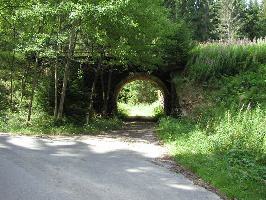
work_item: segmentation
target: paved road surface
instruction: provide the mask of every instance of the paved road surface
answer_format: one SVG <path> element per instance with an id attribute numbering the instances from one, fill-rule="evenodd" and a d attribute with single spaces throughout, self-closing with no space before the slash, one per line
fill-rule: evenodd
<path id="1" fill-rule="evenodd" d="M 97 136 L 87 136 L 68 138 L 57 137 L 49 138 L 44 138 L 20 136 L 12 136 L 5 134 L 0 134 L 0 200 L 195 200 L 215 200 L 220 198 L 216 195 L 198 186 L 193 185 L 193 183 L 181 175 L 169 171 L 168 169 L 155 164 L 154 159 L 161 156 L 165 153 L 165 149 L 157 145 L 150 126 L 133 126 L 125 130 L 113 132 L 107 135 Z"/>

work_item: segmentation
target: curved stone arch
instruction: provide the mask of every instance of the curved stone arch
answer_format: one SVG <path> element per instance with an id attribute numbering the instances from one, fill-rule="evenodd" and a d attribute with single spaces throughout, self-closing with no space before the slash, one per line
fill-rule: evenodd
<path id="1" fill-rule="evenodd" d="M 169 89 L 163 81 L 158 77 L 154 75 L 147 73 L 131 73 L 126 77 L 121 80 L 116 86 L 114 92 L 113 99 L 114 111 L 117 112 L 117 104 L 118 96 L 123 87 L 127 84 L 134 81 L 139 80 L 145 80 L 150 81 L 156 84 L 163 94 L 164 100 L 164 109 L 166 114 L 169 114 L 170 112 L 170 91 Z"/>

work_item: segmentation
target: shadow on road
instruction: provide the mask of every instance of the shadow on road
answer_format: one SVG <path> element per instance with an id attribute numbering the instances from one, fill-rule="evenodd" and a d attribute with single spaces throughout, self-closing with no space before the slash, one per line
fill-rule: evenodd
<path id="1" fill-rule="evenodd" d="M 88 138 L 84 140 L 69 138 L 63 138 L 43 139 L 31 137 L 18 136 L 0 135 L 0 188 L 1 198 L 8 200 L 18 199 L 22 200 L 37 199 L 93 199 L 151 199 L 155 200 L 164 199 L 216 199 L 215 195 L 206 191 L 202 188 L 195 186 L 184 177 L 170 172 L 166 169 L 155 165 L 151 162 L 154 157 L 152 154 L 148 154 L 138 146 L 129 148 L 129 144 L 117 140 L 98 138 Z M 139 125 L 121 132 L 113 132 L 114 137 L 118 136 L 125 132 L 125 137 L 131 137 Z M 152 124 L 144 130 L 134 133 L 139 135 L 152 130 Z"/>

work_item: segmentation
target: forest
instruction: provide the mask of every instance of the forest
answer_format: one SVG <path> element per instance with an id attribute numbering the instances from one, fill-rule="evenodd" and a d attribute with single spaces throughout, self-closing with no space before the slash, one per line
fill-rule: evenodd
<path id="1" fill-rule="evenodd" d="M 266 41 L 266 0 L 93 0 L 8 0 L 0 0 L 0 132 L 33 135 L 61 135 L 96 134 L 100 131 L 123 128 L 123 120 L 129 116 L 146 116 L 155 118 L 157 122 L 156 129 L 157 136 L 169 147 L 172 157 L 179 163 L 215 187 L 229 199 L 264 199 L 266 195 Z M 118 111 L 112 114 L 108 110 L 108 103 L 112 96 L 110 85 L 117 72 L 123 73 L 129 70 L 138 70 L 151 73 L 157 70 L 168 70 L 177 66 L 183 69 L 181 73 L 173 73 L 170 81 L 175 87 L 180 107 L 177 116 L 166 116 L 163 105 L 163 92 L 155 83 L 144 80 L 137 80 L 125 85 L 119 94 L 117 101 Z M 95 98 L 98 87 L 104 92 Z M 91 83 L 88 88 L 86 81 Z"/>

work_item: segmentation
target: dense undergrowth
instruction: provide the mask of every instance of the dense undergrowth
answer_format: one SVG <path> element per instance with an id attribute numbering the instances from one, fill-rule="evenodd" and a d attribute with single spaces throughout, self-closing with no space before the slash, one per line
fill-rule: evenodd
<path id="1" fill-rule="evenodd" d="M 180 119 L 165 118 L 161 120 L 158 129 L 158 136 L 165 141 L 176 161 L 194 172 L 204 180 L 218 188 L 220 191 L 231 199 L 250 199 L 255 200 L 264 199 L 266 195 L 266 97 L 265 93 L 266 89 L 266 42 L 250 43 L 241 41 L 233 44 L 225 43 L 205 44 L 191 51 L 193 56 L 188 65 L 185 78 L 177 78 L 177 89 L 181 97 L 181 103 L 184 116 Z"/>

